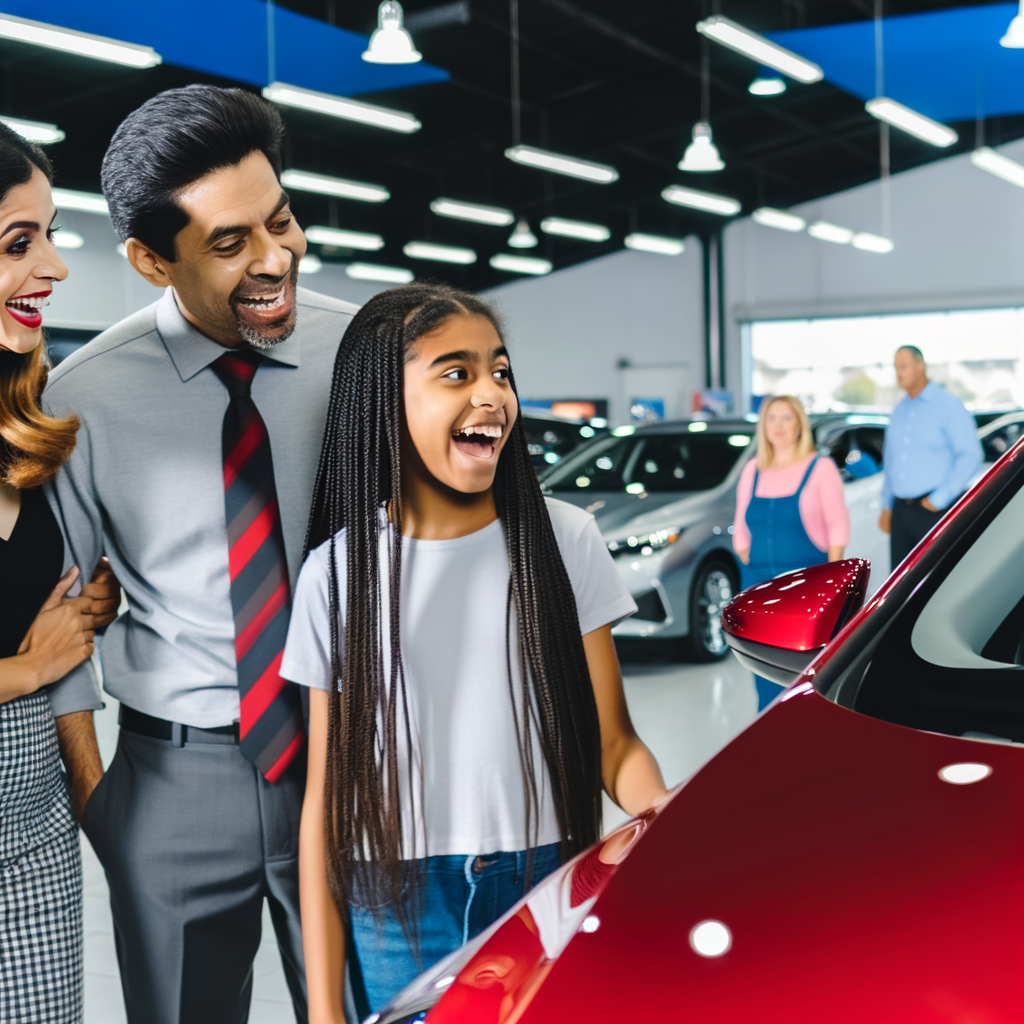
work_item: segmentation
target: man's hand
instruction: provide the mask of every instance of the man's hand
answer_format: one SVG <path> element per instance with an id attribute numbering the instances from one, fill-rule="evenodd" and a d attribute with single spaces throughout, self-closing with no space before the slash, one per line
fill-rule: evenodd
<path id="1" fill-rule="evenodd" d="M 116 617 L 121 598 L 121 587 L 112 570 L 108 559 L 103 556 L 98 564 L 89 583 L 82 588 L 81 596 L 92 599 L 91 611 L 95 628 L 102 628 L 113 622 Z"/>
<path id="2" fill-rule="evenodd" d="M 883 509 L 880 515 L 878 523 L 879 528 L 883 533 L 887 534 L 891 533 L 891 529 L 892 513 L 891 509 Z"/>
<path id="3" fill-rule="evenodd" d="M 73 808 L 76 819 L 81 822 L 86 804 L 104 773 L 95 734 L 92 711 L 81 711 L 58 717 L 55 721 L 60 750 L 70 782 Z"/>
<path id="4" fill-rule="evenodd" d="M 934 506 L 931 502 L 928 497 L 923 497 L 920 502 L 921 507 L 931 512 L 936 512 L 941 511 Z"/>

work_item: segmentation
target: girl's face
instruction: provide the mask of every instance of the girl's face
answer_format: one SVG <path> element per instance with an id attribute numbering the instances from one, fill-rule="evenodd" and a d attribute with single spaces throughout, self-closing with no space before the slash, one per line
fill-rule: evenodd
<path id="1" fill-rule="evenodd" d="M 787 402 L 774 402 L 767 411 L 765 421 L 766 436 L 774 447 L 786 449 L 795 445 L 799 439 L 800 431 L 800 425 L 799 421 Z"/>
<path id="2" fill-rule="evenodd" d="M 484 492 L 493 485 L 498 459 L 519 410 L 509 379 L 509 359 L 496 329 L 486 317 L 467 314 L 454 317 L 434 331 L 421 337 L 412 347 L 404 372 L 405 419 L 408 435 L 423 466 L 438 481 L 456 491 L 469 494 Z"/>
<path id="3" fill-rule="evenodd" d="M 29 181 L 10 190 L 0 208 L 0 302 L 4 303 L 0 317 L 0 349 L 18 353 L 30 352 L 38 346 L 42 338 L 42 305 L 51 293 L 53 282 L 67 278 L 68 268 L 53 246 L 50 226 L 56 212 L 49 183 L 41 171 L 35 168 Z"/>

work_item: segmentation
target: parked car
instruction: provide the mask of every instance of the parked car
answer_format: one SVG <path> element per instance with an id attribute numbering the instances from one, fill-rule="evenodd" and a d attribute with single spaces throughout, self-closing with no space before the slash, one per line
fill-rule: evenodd
<path id="1" fill-rule="evenodd" d="M 536 1024 L 710 1021 L 726 1024 L 810 1022 L 908 1024 L 1023 1021 L 1024 886 L 1024 445 L 1022 440 L 952 510 L 861 609 L 870 573 L 866 561 L 852 559 L 787 574 L 739 595 L 725 611 L 725 627 L 742 660 L 790 686 L 754 723 L 683 785 L 660 811 L 635 820 L 543 882 L 490 930 L 418 980 L 381 1014 L 379 1024 L 426 1019 L 427 1024 Z"/>
<path id="2" fill-rule="evenodd" d="M 742 467 L 753 454 L 756 424 L 742 418 L 662 422 L 620 427 L 580 448 L 540 477 L 544 491 L 593 512 L 622 576 L 638 604 L 638 614 L 615 627 L 616 636 L 674 639 L 697 661 L 723 657 L 728 650 L 721 627 L 721 610 L 739 589 L 740 569 L 731 543 L 736 487 Z M 850 414 L 815 417 L 813 427 L 820 452 L 833 458 L 843 471 L 852 523 L 850 553 L 869 558 L 877 567 L 888 568 L 888 539 L 877 528 L 882 480 L 881 470 L 886 416 Z"/>
<path id="3" fill-rule="evenodd" d="M 535 470 L 539 473 L 557 463 L 585 441 L 607 432 L 607 421 L 602 418 L 584 419 L 568 419 L 556 416 L 542 409 L 527 408 L 522 411 L 522 420 L 526 433 L 529 450 Z"/>
<path id="4" fill-rule="evenodd" d="M 990 464 L 996 461 L 1011 448 L 1024 433 L 1024 410 L 1017 410 L 992 419 L 979 429 L 978 434 L 983 450 L 983 463 Z"/>

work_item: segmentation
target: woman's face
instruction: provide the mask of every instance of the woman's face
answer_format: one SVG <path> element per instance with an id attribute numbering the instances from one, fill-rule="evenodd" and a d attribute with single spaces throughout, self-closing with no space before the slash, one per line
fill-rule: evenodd
<path id="1" fill-rule="evenodd" d="M 42 306 L 51 293 L 53 282 L 65 279 L 69 270 L 54 247 L 50 228 L 55 212 L 50 185 L 42 171 L 35 168 L 29 181 L 10 190 L 0 208 L 0 300 L 4 304 L 0 316 L 0 349 L 20 353 L 30 352 L 38 346 L 42 338 Z"/>
<path id="2" fill-rule="evenodd" d="M 800 433 L 800 424 L 797 417 L 787 402 L 776 401 L 772 403 L 767 411 L 765 421 L 766 434 L 769 441 L 775 448 L 790 448 L 797 443 Z"/>
<path id="3" fill-rule="evenodd" d="M 498 459 L 518 413 L 518 405 L 509 380 L 509 358 L 495 328 L 486 317 L 467 314 L 453 317 L 440 327 L 419 339 L 412 348 L 404 370 L 405 417 L 408 436 L 424 469 L 438 481 L 456 491 L 469 494 L 484 492 L 493 485 Z"/>

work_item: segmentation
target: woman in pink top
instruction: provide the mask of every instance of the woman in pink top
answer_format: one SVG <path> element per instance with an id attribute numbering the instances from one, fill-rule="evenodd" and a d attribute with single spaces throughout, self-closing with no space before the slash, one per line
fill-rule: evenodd
<path id="1" fill-rule="evenodd" d="M 756 457 L 745 466 L 738 483 L 733 545 L 743 565 L 743 585 L 745 589 L 785 572 L 841 558 L 849 539 L 850 525 L 840 473 L 831 459 L 817 455 L 807 416 L 799 400 L 791 396 L 779 396 L 763 402 L 758 424 Z M 756 676 L 760 711 L 782 688 Z"/>

